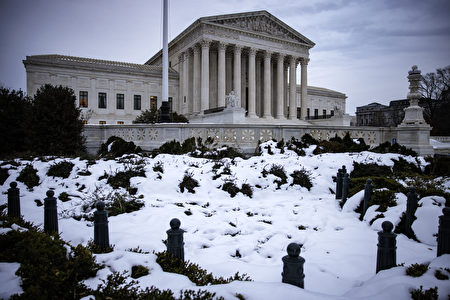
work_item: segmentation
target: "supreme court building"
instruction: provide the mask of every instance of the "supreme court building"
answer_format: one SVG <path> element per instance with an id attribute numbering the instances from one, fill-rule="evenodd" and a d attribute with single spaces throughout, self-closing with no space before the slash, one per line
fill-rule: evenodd
<path id="1" fill-rule="evenodd" d="M 304 124 L 315 122 L 335 120 L 338 124 L 345 112 L 345 94 L 323 88 L 307 86 L 309 51 L 315 44 L 310 40 L 266 11 L 258 11 L 199 18 L 169 43 L 169 101 L 171 110 L 184 115 L 195 122 L 226 106 L 225 100 L 227 95 L 233 91 L 244 114 L 242 123 Z M 77 103 L 85 114 L 89 114 L 88 124 L 129 124 L 144 110 L 161 106 L 162 67 L 162 50 L 143 64 L 137 64 L 58 55 L 37 55 L 29 56 L 23 61 L 27 74 L 27 93 L 32 96 L 40 86 L 47 83 L 66 86 L 73 89 L 77 97 Z"/>

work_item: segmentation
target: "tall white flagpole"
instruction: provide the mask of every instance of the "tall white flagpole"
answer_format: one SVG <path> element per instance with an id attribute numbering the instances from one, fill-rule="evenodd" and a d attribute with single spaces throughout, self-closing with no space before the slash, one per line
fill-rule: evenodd
<path id="1" fill-rule="evenodd" d="M 168 0 L 163 0 L 163 42 L 162 65 L 162 92 L 161 115 L 161 122 L 170 122 L 169 106 L 168 99 L 168 40 Z"/>

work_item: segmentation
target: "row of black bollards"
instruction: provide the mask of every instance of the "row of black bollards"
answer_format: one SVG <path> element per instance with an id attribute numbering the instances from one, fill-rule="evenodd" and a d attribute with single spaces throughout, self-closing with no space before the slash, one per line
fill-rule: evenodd
<path id="1" fill-rule="evenodd" d="M 378 232 L 378 243 L 376 272 L 394 267 L 396 266 L 396 234 L 392 233 L 393 225 L 389 220 L 382 223 L 382 231 Z M 305 259 L 300 256 L 301 249 L 301 245 L 294 243 L 290 243 L 287 248 L 287 255 L 282 258 L 283 263 L 282 282 L 304 288 L 304 268 Z M 104 202 L 99 201 L 96 205 L 97 210 L 94 213 L 94 244 L 102 249 L 109 248 L 108 214 L 105 208 Z M 184 230 L 180 229 L 181 221 L 175 218 L 170 221 L 170 228 L 167 232 L 167 252 L 184 262 L 184 243 L 183 238 Z M 58 233 L 57 205 L 57 201 L 54 195 L 54 191 L 50 190 L 46 192 L 47 198 L 44 199 L 44 232 L 51 233 Z M 443 215 L 439 217 L 439 225 L 437 255 L 450 254 L 450 208 L 446 206 L 443 210 Z M 12 182 L 8 191 L 8 216 L 15 217 L 20 217 L 20 193 L 16 182 Z M 407 215 L 406 220 L 412 220 L 414 212 L 417 207 L 417 195 L 414 188 L 410 188 L 408 195 Z M 366 211 L 372 191 L 372 187 L 370 179 L 366 182 L 364 202 Z M 345 197 L 344 181 L 346 171 L 343 165 L 344 174 L 340 169 L 341 176 L 342 192 L 341 197 Z M 409 227 L 411 230 L 411 224 L 407 223 Z M 408 217 L 408 211 L 412 216 Z"/>

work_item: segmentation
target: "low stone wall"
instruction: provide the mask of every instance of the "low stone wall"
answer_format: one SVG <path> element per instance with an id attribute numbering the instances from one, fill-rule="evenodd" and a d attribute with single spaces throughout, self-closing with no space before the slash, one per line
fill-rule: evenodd
<path id="1" fill-rule="evenodd" d="M 148 151 L 159 147 L 164 143 L 171 140 L 177 140 L 181 142 L 192 137 L 200 137 L 204 140 L 209 137 L 213 137 L 218 146 L 226 145 L 238 148 L 247 153 L 252 153 L 255 149 L 259 141 L 263 142 L 271 139 L 282 140 L 280 139 L 288 140 L 292 138 L 300 139 L 303 135 L 307 133 L 319 140 L 328 140 L 336 135 L 343 137 L 349 131 L 351 138 L 363 138 L 367 144 L 374 146 L 387 141 L 392 142 L 392 138 L 397 138 L 397 128 L 375 127 L 322 126 L 311 125 L 307 126 L 301 125 L 267 125 L 231 124 L 227 125 L 215 124 L 188 124 L 178 123 L 176 124 L 143 124 L 121 125 L 85 125 L 84 129 L 84 133 L 86 140 L 87 149 L 89 153 L 96 153 L 102 143 L 103 143 L 111 136 L 117 136 L 122 138 L 127 141 L 132 141 L 143 149 Z"/>

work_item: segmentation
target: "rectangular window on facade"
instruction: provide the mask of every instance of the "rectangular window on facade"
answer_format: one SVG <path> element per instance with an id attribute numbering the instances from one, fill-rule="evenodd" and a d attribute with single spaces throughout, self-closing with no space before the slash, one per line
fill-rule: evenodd
<path id="1" fill-rule="evenodd" d="M 334 110 L 331 110 L 330 113 L 331 116 L 334 116 Z"/>
<path id="2" fill-rule="evenodd" d="M 324 109 L 322 114 L 324 119 L 325 117 L 326 119 L 326 110 Z"/>
<path id="3" fill-rule="evenodd" d="M 173 99 L 172 97 L 168 97 L 169 106 L 170 112 L 171 113 L 172 113 L 172 109 Z"/>
<path id="4" fill-rule="evenodd" d="M 150 96 L 150 110 L 157 110 L 157 96 Z"/>
<path id="5" fill-rule="evenodd" d="M 116 109 L 124 109 L 124 94 L 116 94 Z"/>
<path id="6" fill-rule="evenodd" d="M 122 125 L 125 123 L 122 121 L 117 121 L 117 124 Z"/>
<path id="7" fill-rule="evenodd" d="M 141 110 L 141 95 L 134 95 L 134 110 Z"/>
<path id="8" fill-rule="evenodd" d="M 107 107 L 107 97 L 106 93 L 100 92 L 98 94 L 98 108 L 102 108 L 106 109 Z"/>
<path id="9" fill-rule="evenodd" d="M 105 125 L 106 123 L 106 121 L 99 121 L 100 126 L 101 125 Z"/>
<path id="10" fill-rule="evenodd" d="M 79 94 L 79 107 L 87 108 L 88 106 L 88 92 L 86 91 L 80 91 Z"/>
<path id="11" fill-rule="evenodd" d="M 314 118 L 317 119 L 318 119 L 318 109 L 314 109 Z"/>
<path id="12" fill-rule="evenodd" d="M 84 125 L 88 124 L 87 120 L 84 120 L 82 121 L 83 125 Z"/>
<path id="13" fill-rule="evenodd" d="M 310 108 L 307 108 L 307 118 L 310 118 Z"/>

